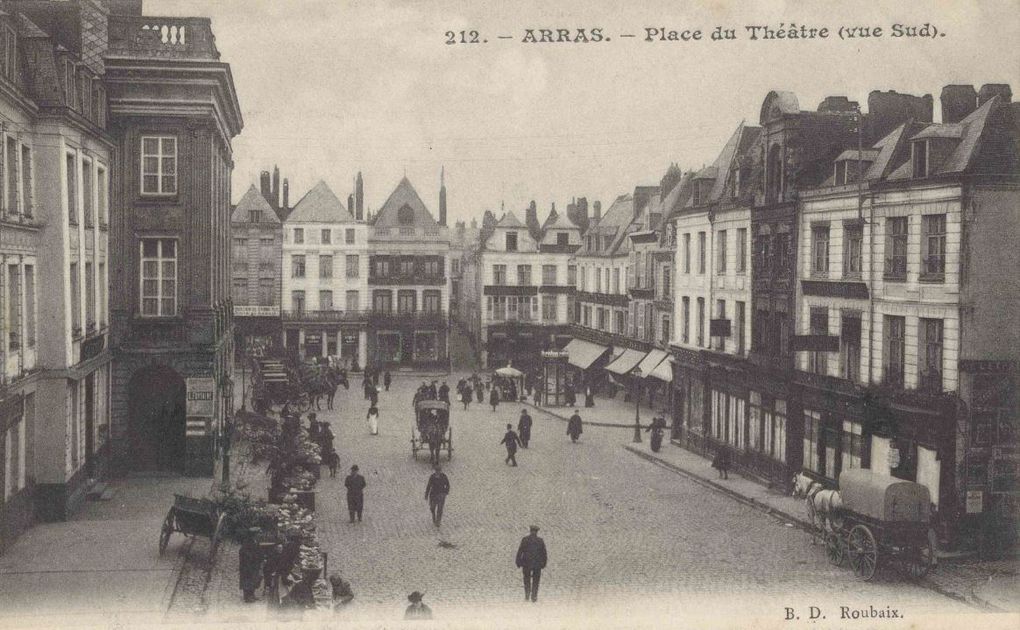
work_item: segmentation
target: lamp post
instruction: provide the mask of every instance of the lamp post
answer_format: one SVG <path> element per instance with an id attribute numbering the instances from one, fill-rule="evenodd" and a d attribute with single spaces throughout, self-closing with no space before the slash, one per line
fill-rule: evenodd
<path id="1" fill-rule="evenodd" d="M 641 431 L 640 422 L 640 387 L 642 375 L 640 367 L 636 367 L 630 372 L 634 379 L 635 420 L 633 443 L 642 443 L 640 431 Z"/>

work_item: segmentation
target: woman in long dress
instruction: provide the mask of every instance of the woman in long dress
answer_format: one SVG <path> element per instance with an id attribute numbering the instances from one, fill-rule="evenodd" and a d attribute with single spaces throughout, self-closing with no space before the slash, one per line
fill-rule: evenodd
<path id="1" fill-rule="evenodd" d="M 379 412 L 377 407 L 373 405 L 369 409 L 366 417 L 371 435 L 378 435 L 378 428 Z"/>

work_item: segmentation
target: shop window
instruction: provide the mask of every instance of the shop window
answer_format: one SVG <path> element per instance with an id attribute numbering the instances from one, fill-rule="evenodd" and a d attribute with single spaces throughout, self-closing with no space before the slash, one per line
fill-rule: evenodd
<path id="1" fill-rule="evenodd" d="M 821 456 L 819 446 L 821 435 L 821 413 L 810 409 L 804 409 L 803 461 L 806 468 L 817 473 L 822 473 L 821 464 Z"/>

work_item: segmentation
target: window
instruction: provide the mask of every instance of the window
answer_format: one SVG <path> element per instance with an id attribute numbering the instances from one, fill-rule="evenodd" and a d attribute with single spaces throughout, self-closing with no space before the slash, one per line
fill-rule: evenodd
<path id="1" fill-rule="evenodd" d="M 940 281 L 944 279 L 946 246 L 946 214 L 926 215 L 922 216 L 923 238 L 923 255 L 921 280 Z"/>
<path id="2" fill-rule="evenodd" d="M 423 268 L 423 273 L 426 277 L 437 278 L 442 276 L 441 267 L 440 263 L 442 259 L 437 257 L 431 257 L 424 260 L 422 264 Z"/>
<path id="3" fill-rule="evenodd" d="M 597 320 L 598 325 L 597 327 L 599 330 L 608 331 L 608 309 L 602 308 L 598 308 L 598 315 Z"/>
<path id="4" fill-rule="evenodd" d="M 689 343 L 690 304 L 690 298 L 685 295 L 682 299 L 682 312 L 681 316 L 682 336 L 682 343 L 686 344 Z"/>
<path id="5" fill-rule="evenodd" d="M 304 255 L 292 255 L 291 259 L 292 263 L 292 278 L 304 278 L 306 274 L 306 260 Z"/>
<path id="6" fill-rule="evenodd" d="M 863 227 L 859 224 L 844 224 L 843 265 L 843 276 L 847 278 L 860 278 L 862 271 L 862 257 Z"/>
<path id="7" fill-rule="evenodd" d="M 380 313 L 390 313 L 392 310 L 392 292 L 389 290 L 375 290 L 373 293 L 373 310 Z"/>
<path id="8" fill-rule="evenodd" d="M 21 149 L 22 211 L 25 217 L 32 217 L 34 210 L 34 196 L 32 150 L 28 145 L 22 145 Z M 101 179 L 100 186 L 100 211 L 105 213 L 106 194 L 105 171 L 100 170 Z"/>
<path id="9" fill-rule="evenodd" d="M 908 217 L 894 217 L 886 219 L 886 234 L 885 255 L 886 259 L 885 270 L 885 279 L 890 280 L 902 281 L 906 279 L 907 263 Z"/>
<path id="10" fill-rule="evenodd" d="M 360 310 L 360 300 L 359 291 L 355 290 L 347 290 L 345 296 L 345 309 L 349 312 L 356 312 Z"/>
<path id="11" fill-rule="evenodd" d="M 789 233 L 780 232 L 775 235 L 774 260 L 774 270 L 777 272 L 783 272 L 787 270 L 787 266 L 790 259 L 790 237 Z"/>
<path id="12" fill-rule="evenodd" d="M 260 223 L 262 220 L 262 214 L 261 210 L 251 210 L 249 214 L 249 219 L 251 223 Z"/>
<path id="13" fill-rule="evenodd" d="M 325 229 L 321 229 L 321 244 L 331 244 L 331 229 L 327 228 Z"/>
<path id="14" fill-rule="evenodd" d="M 842 470 L 861 468 L 861 462 L 863 450 L 862 424 L 844 420 L 842 423 Z"/>
<path id="15" fill-rule="evenodd" d="M 829 226 L 827 225 L 813 225 L 811 229 L 812 241 L 812 263 L 811 270 L 813 275 L 827 275 L 829 268 Z"/>
<path id="16" fill-rule="evenodd" d="M 247 295 L 248 283 L 247 278 L 234 278 L 232 281 L 232 295 L 233 301 L 237 304 L 245 304 L 247 301 Z"/>
<path id="17" fill-rule="evenodd" d="M 66 198 L 69 222 L 72 225 L 76 225 L 78 220 L 77 209 L 77 162 L 75 153 L 69 152 L 65 157 L 66 179 Z"/>
<path id="18" fill-rule="evenodd" d="M 557 267 L 554 265 L 542 265 L 542 285 L 556 285 L 557 281 Z"/>
<path id="19" fill-rule="evenodd" d="M 258 304 L 264 306 L 269 306 L 275 304 L 275 297 L 276 293 L 275 288 L 275 283 L 273 278 L 260 278 L 258 281 Z"/>
<path id="20" fill-rule="evenodd" d="M 259 245 L 262 250 L 261 252 L 263 256 L 267 256 L 271 257 L 273 253 L 272 248 L 274 240 L 271 236 L 267 238 L 264 237 L 259 239 Z"/>
<path id="21" fill-rule="evenodd" d="M 85 295 L 86 303 L 86 330 L 92 330 L 95 328 L 96 321 L 95 304 L 95 278 L 93 274 L 94 267 L 91 262 L 85 262 L 85 277 L 86 291 Z"/>
<path id="22" fill-rule="evenodd" d="M 291 307 L 293 313 L 300 314 L 305 311 L 305 292 L 302 290 L 294 290 L 291 294 Z"/>
<path id="23" fill-rule="evenodd" d="M 624 312 L 618 310 L 613 313 L 614 317 L 614 322 L 613 332 L 617 334 L 624 334 Z"/>
<path id="24" fill-rule="evenodd" d="M 898 387 L 904 386 L 905 318 L 901 316 L 893 316 L 885 315 L 884 320 L 884 379 L 886 384 Z"/>
<path id="25" fill-rule="evenodd" d="M 763 274 L 769 274 L 772 262 L 771 241 L 771 233 L 762 228 L 756 238 L 756 254 L 761 272 Z"/>
<path id="26" fill-rule="evenodd" d="M 333 277 L 333 255 L 319 255 L 319 278 L 324 279 L 328 279 Z"/>
<path id="27" fill-rule="evenodd" d="M 3 70 L 5 75 L 13 80 L 17 79 L 18 71 L 17 37 L 15 32 L 8 28 L 4 28 L 4 38 L 6 43 L 3 53 Z"/>
<path id="28" fill-rule="evenodd" d="M 662 269 L 662 289 L 660 293 L 662 299 L 671 299 L 672 295 L 672 279 L 671 266 L 666 265 Z"/>
<path id="29" fill-rule="evenodd" d="M 247 254 L 247 239 L 243 238 L 233 238 L 233 245 L 232 254 L 235 259 L 241 258 L 245 258 Z"/>
<path id="30" fill-rule="evenodd" d="M 727 266 L 727 230 L 721 230 L 717 233 L 716 237 L 718 241 L 717 246 L 717 275 L 725 275 Z"/>
<path id="31" fill-rule="evenodd" d="M 704 331 L 705 309 L 705 299 L 699 296 L 697 299 L 697 332 L 696 330 L 697 344 L 700 347 L 704 347 Z"/>
<path id="32" fill-rule="evenodd" d="M 442 311 L 441 304 L 442 295 L 440 290 L 423 290 L 423 312 L 430 313 L 439 313 Z"/>
<path id="33" fill-rule="evenodd" d="M 403 257 L 398 260 L 398 275 L 405 278 L 412 278 L 415 274 L 415 259 L 412 257 Z"/>
<path id="34" fill-rule="evenodd" d="M 943 384 L 943 319 L 933 319 L 921 318 L 919 321 L 921 349 L 923 353 L 920 362 L 919 384 L 921 389 L 933 393 L 941 393 Z"/>
<path id="35" fill-rule="evenodd" d="M 16 494 L 25 487 L 26 467 L 26 438 L 27 428 L 23 419 L 23 415 L 19 415 L 9 427 L 5 433 L 3 442 L 5 467 L 4 472 L 4 496 L 5 500 Z"/>
<path id="36" fill-rule="evenodd" d="M 717 319 L 723 320 L 726 319 L 726 301 L 718 298 L 716 305 Z M 725 348 L 725 337 L 721 336 L 716 336 L 715 341 L 715 349 L 722 352 Z"/>
<path id="37" fill-rule="evenodd" d="M 691 257 L 690 253 L 691 241 L 691 233 L 683 233 L 683 272 L 686 274 L 690 274 L 690 265 Z"/>
<path id="38" fill-rule="evenodd" d="M 518 234 L 515 232 L 508 232 L 505 236 L 505 247 L 506 251 L 517 251 L 518 247 Z"/>
<path id="39" fill-rule="evenodd" d="M 451 274 L 460 274 L 460 259 L 455 258 L 451 258 L 450 262 L 451 264 Z"/>
<path id="40" fill-rule="evenodd" d="M 175 136 L 143 136 L 141 140 L 142 144 L 142 177 L 141 194 L 146 195 L 171 195 L 177 193 L 177 141 Z"/>
<path id="41" fill-rule="evenodd" d="M 845 379 L 855 383 L 860 383 L 861 343 L 861 313 L 843 313 L 841 322 L 840 345 L 841 376 Z"/>
<path id="42" fill-rule="evenodd" d="M 664 345 L 670 343 L 672 331 L 671 328 L 671 320 L 669 315 L 663 315 L 661 319 L 660 334 L 660 343 Z"/>
<path id="43" fill-rule="evenodd" d="M 531 271 L 532 270 L 531 265 L 518 265 L 517 268 L 518 286 L 529 286 L 532 284 Z"/>
<path id="44" fill-rule="evenodd" d="M 69 271 L 70 285 L 70 302 L 69 307 L 72 317 L 72 334 L 76 337 L 81 333 L 81 290 L 79 272 L 79 267 L 77 263 L 70 263 Z"/>
<path id="45" fill-rule="evenodd" d="M 706 270 L 706 232 L 698 232 L 698 274 L 705 274 Z"/>
<path id="46" fill-rule="evenodd" d="M 304 228 L 293 228 L 293 244 L 304 244 Z"/>
<path id="47" fill-rule="evenodd" d="M 746 273 L 747 247 L 747 228 L 738 228 L 736 234 L 736 272 L 739 274 Z"/>
<path id="48" fill-rule="evenodd" d="M 929 174 L 929 145 L 927 141 L 924 140 L 920 141 L 916 141 L 912 143 L 912 152 L 913 174 L 913 178 L 926 178 Z"/>
<path id="49" fill-rule="evenodd" d="M 568 286 L 577 286 L 577 269 L 576 265 L 568 265 L 567 270 L 568 274 L 567 283 Z"/>
<path id="50" fill-rule="evenodd" d="M 65 63 L 64 70 L 64 96 L 67 107 L 74 109 L 76 105 L 75 74 L 75 70 L 74 63 L 68 59 Z"/>
<path id="51" fill-rule="evenodd" d="M 493 284 L 501 286 L 507 284 L 506 271 L 506 265 L 502 264 L 493 265 Z"/>
<path id="52" fill-rule="evenodd" d="M 556 232 L 556 244 L 560 246 L 565 246 L 569 244 L 569 232 Z"/>
<path id="53" fill-rule="evenodd" d="M 354 228 L 345 228 L 345 243 L 349 245 L 355 244 L 356 238 L 356 232 Z"/>
<path id="54" fill-rule="evenodd" d="M 177 315 L 177 270 L 176 239 L 142 239 L 141 244 L 142 280 L 142 304 L 141 315 L 147 317 L 167 317 Z"/>
<path id="55" fill-rule="evenodd" d="M 804 417 L 803 456 L 804 467 L 817 473 L 822 473 L 819 449 L 819 445 L 821 434 L 821 416 L 820 412 L 805 408 L 803 413 Z"/>
<path id="56" fill-rule="evenodd" d="M 595 271 L 595 293 L 602 293 L 602 269 L 597 267 L 593 270 Z"/>
<path id="57" fill-rule="evenodd" d="M 745 308 L 745 302 L 738 300 L 735 304 L 735 319 L 734 326 L 735 328 L 736 352 L 739 356 L 745 354 L 745 321 L 746 315 Z"/>
<path id="58" fill-rule="evenodd" d="M 358 278 L 360 273 L 359 268 L 360 264 L 358 255 L 346 255 L 346 259 L 345 263 L 346 267 L 346 278 Z"/>
<path id="59" fill-rule="evenodd" d="M 330 290 L 319 290 L 319 311 L 328 311 L 333 310 L 333 292 Z"/>
<path id="60" fill-rule="evenodd" d="M 20 170 L 19 163 L 20 159 L 17 139 L 12 136 L 7 136 L 6 148 L 7 154 L 6 158 L 7 160 L 7 183 L 6 181 L 7 190 L 6 211 L 11 214 L 17 214 L 21 212 L 19 180 Z"/>
<path id="61" fill-rule="evenodd" d="M 810 333 L 813 336 L 828 336 L 828 307 L 812 307 L 810 311 L 809 319 Z M 814 373 L 823 375 L 827 373 L 827 361 L 828 353 L 821 351 L 814 351 L 809 353 L 809 371 Z"/>
<path id="62" fill-rule="evenodd" d="M 92 167 L 92 163 L 87 160 L 83 160 L 82 165 L 82 193 L 84 221 L 86 228 L 93 227 L 95 218 L 94 215 Z"/>
<path id="63" fill-rule="evenodd" d="M 542 320 L 546 322 L 553 322 L 557 320 L 558 300 L 558 295 L 541 295 L 542 305 Z"/>
<path id="64" fill-rule="evenodd" d="M 781 199 L 783 192 L 783 165 L 782 150 L 779 144 L 775 144 L 769 149 L 767 157 L 766 172 L 766 203 L 775 203 Z"/>
<path id="65" fill-rule="evenodd" d="M 24 265 L 25 293 L 25 339 L 26 347 L 30 348 L 35 347 L 36 339 L 36 301 L 34 269 L 34 265 Z M 102 275 L 99 282 L 103 282 Z M 101 265 L 101 271 L 104 265 Z"/>
<path id="66" fill-rule="evenodd" d="M 398 293 L 398 300 L 397 309 L 398 313 L 407 314 L 416 313 L 416 291 L 412 290 L 400 290 Z"/>
<path id="67" fill-rule="evenodd" d="M 13 353 L 20 349 L 22 340 L 21 299 L 21 285 L 19 268 L 17 264 L 9 264 L 7 268 L 7 282 L 9 297 L 7 304 L 8 309 L 7 316 L 9 331 L 8 350 Z M 72 268 L 76 265 L 72 264 Z"/>

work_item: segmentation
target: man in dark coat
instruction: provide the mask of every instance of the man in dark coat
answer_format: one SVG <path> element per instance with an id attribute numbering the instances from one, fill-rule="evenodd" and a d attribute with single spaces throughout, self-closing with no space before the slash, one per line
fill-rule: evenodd
<path id="1" fill-rule="evenodd" d="M 428 480 L 425 492 L 425 499 L 428 501 L 434 525 L 438 528 L 441 524 L 446 497 L 450 490 L 450 483 L 446 474 L 442 472 L 440 464 L 436 463 L 434 466 L 434 471 Z"/>
<path id="2" fill-rule="evenodd" d="M 344 386 L 345 390 L 349 390 L 349 384 L 347 372 L 346 368 L 340 368 L 339 375 L 339 379 L 340 384 Z"/>
<path id="3" fill-rule="evenodd" d="M 489 403 L 492 407 L 492 411 L 495 412 L 497 407 L 499 403 L 499 393 L 497 388 L 493 387 L 490 391 L 489 399 Z"/>
<path id="4" fill-rule="evenodd" d="M 378 388 L 374 385 L 370 385 L 369 395 L 370 405 L 374 407 L 378 404 Z"/>
<path id="5" fill-rule="evenodd" d="M 571 439 L 575 443 L 583 431 L 582 424 L 583 426 L 582 420 L 577 409 L 575 409 L 573 415 L 568 419 L 567 434 Z"/>
<path id="6" fill-rule="evenodd" d="M 589 384 L 585 389 L 585 407 L 590 408 L 594 406 L 594 396 L 592 388 Z"/>
<path id="7" fill-rule="evenodd" d="M 347 490 L 347 499 L 350 518 L 351 523 L 355 522 L 355 517 L 359 523 L 362 521 L 363 499 L 364 499 L 363 492 L 367 484 L 363 476 L 358 473 L 359 469 L 357 465 L 351 466 L 351 473 L 345 478 L 345 486 Z"/>
<path id="8" fill-rule="evenodd" d="M 392 382 L 392 376 L 389 370 L 385 371 L 383 380 L 385 391 L 389 391 L 390 386 Z"/>
<path id="9" fill-rule="evenodd" d="M 547 553 L 544 540 L 537 535 L 539 528 L 533 524 L 530 528 L 530 534 L 522 539 L 516 554 L 516 566 L 522 569 L 525 594 L 525 601 L 529 600 L 533 602 L 537 601 L 541 572 L 545 568 L 547 561 Z"/>
<path id="10" fill-rule="evenodd" d="M 527 450 L 531 435 L 532 419 L 525 408 L 521 413 L 518 424 L 518 431 L 522 447 Z"/>
<path id="11" fill-rule="evenodd" d="M 445 380 L 440 386 L 438 390 L 438 399 L 445 402 L 449 404 L 450 400 L 449 397 L 449 393 L 450 389 Z"/>
<path id="12" fill-rule="evenodd" d="M 515 455 L 519 444 L 521 444 L 519 436 L 515 433 L 511 424 L 506 425 L 507 430 L 503 438 L 500 443 L 505 444 L 507 455 L 505 462 L 515 467 L 517 466 Z"/>
<path id="13" fill-rule="evenodd" d="M 565 400 L 567 406 L 572 406 L 576 404 L 576 395 L 574 389 L 573 384 L 568 382 L 566 386 L 564 394 Z"/>
<path id="14" fill-rule="evenodd" d="M 262 580 L 262 571 L 263 555 L 257 541 L 256 535 L 260 532 L 260 528 L 250 528 L 239 550 L 239 572 L 240 588 L 243 593 L 243 602 L 248 603 L 257 601 L 255 593 Z"/>

